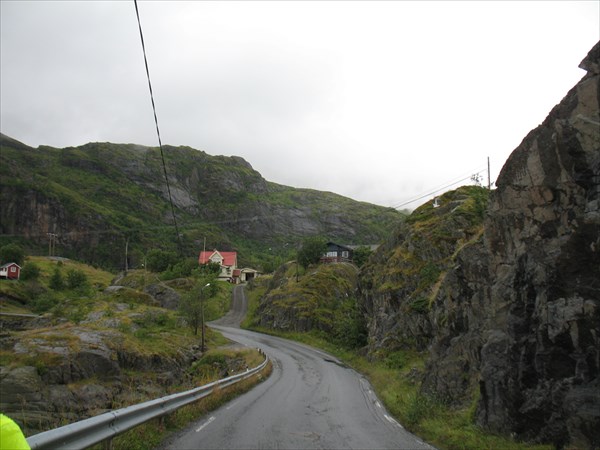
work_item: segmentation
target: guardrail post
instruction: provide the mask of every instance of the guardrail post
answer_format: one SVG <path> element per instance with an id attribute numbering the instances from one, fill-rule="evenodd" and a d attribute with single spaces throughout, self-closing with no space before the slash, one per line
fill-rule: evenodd
<path id="1" fill-rule="evenodd" d="M 164 428 L 166 419 L 167 418 L 167 414 L 165 414 L 158 417 L 158 425 L 161 429 Z"/>
<path id="2" fill-rule="evenodd" d="M 103 441 L 103 442 L 102 446 L 103 450 L 113 450 L 114 448 L 113 443 L 113 439 L 111 438 L 108 439 Z"/>

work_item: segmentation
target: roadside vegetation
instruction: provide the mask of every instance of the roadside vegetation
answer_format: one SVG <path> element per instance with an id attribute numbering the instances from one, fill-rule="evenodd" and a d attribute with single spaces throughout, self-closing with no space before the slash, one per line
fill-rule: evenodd
<path id="1" fill-rule="evenodd" d="M 218 332 L 206 326 L 205 337 L 206 352 L 202 352 L 198 319 L 202 311 L 205 322 L 220 318 L 230 309 L 232 284 L 217 281 L 214 266 L 201 270 L 188 260 L 172 263 L 160 270 L 132 270 L 118 276 L 73 260 L 23 255 L 21 280 L 0 280 L 0 305 L 3 345 L 0 351 L 0 363 L 4 376 L 33 368 L 39 383 L 50 383 L 45 387 L 37 384 L 35 389 L 63 392 L 67 399 L 91 393 L 102 393 L 100 401 L 98 396 L 77 402 L 77 412 L 67 404 L 45 406 L 45 398 L 30 401 L 2 384 L 3 411 L 17 421 L 28 435 L 67 424 L 87 417 L 202 385 L 258 365 L 264 358 L 254 349 L 230 348 L 231 343 Z M 264 370 L 262 375 L 233 388 L 225 390 L 168 418 L 158 427 L 154 424 L 147 426 L 146 432 L 158 436 L 155 430 L 166 431 L 193 419 L 194 415 L 223 402 L 267 376 Z M 94 360 L 111 369 L 106 374 L 102 368 L 85 368 L 85 354 L 99 355 Z M 142 437 L 133 447 L 124 440 L 114 448 L 150 448 Z M 12 245 L 5 254 L 14 259 Z M 12 406 L 8 398 L 22 398 Z"/>
<path id="2" fill-rule="evenodd" d="M 288 267 L 286 277 L 268 276 L 253 280 L 247 289 L 248 313 L 241 327 L 298 341 L 327 351 L 367 377 L 390 413 L 408 430 L 440 449 L 459 450 L 499 449 L 508 450 L 551 450 L 551 446 L 525 444 L 487 433 L 473 423 L 477 398 L 474 394 L 472 405 L 459 409 L 453 408 L 438 399 L 421 393 L 420 376 L 425 369 L 425 352 L 397 350 L 392 352 L 380 351 L 377 359 L 367 357 L 364 350 L 366 334 L 352 332 L 354 321 L 360 331 L 365 329 L 359 317 L 349 321 L 353 315 L 344 315 L 347 321 L 343 326 L 348 333 L 345 337 L 337 335 L 332 329 L 328 331 L 314 328 L 306 331 L 299 331 L 292 329 L 277 329 L 260 325 L 264 302 L 268 300 L 270 291 L 276 286 L 283 291 L 289 289 L 292 293 L 310 278 L 314 284 L 319 276 L 330 271 L 332 266 L 311 266 L 308 270 L 302 271 L 298 282 L 295 281 L 295 273 L 292 267 Z M 328 314 L 339 319 L 335 310 L 329 309 Z M 329 279 L 329 289 L 334 289 L 335 280 Z M 317 285 L 315 293 L 323 290 Z"/>
<path id="3" fill-rule="evenodd" d="M 246 392 L 269 377 L 272 371 L 272 366 L 270 362 L 262 371 L 249 378 L 231 386 L 216 390 L 213 394 L 181 408 L 169 415 L 157 420 L 145 423 L 114 438 L 110 447 L 114 450 L 146 450 L 155 448 L 165 441 L 174 433 L 185 428 L 195 421 L 236 397 Z M 249 349 L 240 351 L 224 350 L 219 350 L 211 352 L 196 365 L 195 370 L 204 370 L 209 373 L 197 381 L 197 386 L 207 384 L 220 378 L 214 371 L 214 366 L 225 362 L 227 358 L 242 356 L 248 367 L 255 367 L 262 363 L 262 357 L 255 351 Z M 103 444 L 97 444 L 91 450 L 102 450 L 107 447 Z"/>

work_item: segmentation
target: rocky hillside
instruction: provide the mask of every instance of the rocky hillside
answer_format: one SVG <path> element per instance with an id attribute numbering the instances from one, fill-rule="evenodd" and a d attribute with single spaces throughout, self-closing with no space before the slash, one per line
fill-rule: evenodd
<path id="1" fill-rule="evenodd" d="M 369 327 L 369 352 L 373 355 L 390 352 L 402 348 L 409 348 L 423 351 L 428 347 L 434 336 L 430 313 L 441 284 L 449 272 L 456 264 L 456 254 L 480 238 L 483 231 L 483 221 L 489 194 L 487 189 L 476 186 L 465 186 L 438 197 L 438 207 L 433 207 L 433 201 L 426 203 L 413 212 L 371 258 L 360 274 L 361 304 Z"/>
<path id="2" fill-rule="evenodd" d="M 201 353 L 199 341 L 184 315 L 176 311 L 178 302 L 194 284 L 194 279 L 177 279 L 164 282 L 144 271 L 132 271 L 110 283 L 111 274 L 75 262 L 37 257 L 30 261 L 42 269 L 38 280 L 0 281 L 0 410 L 19 423 L 28 435 L 76 421 L 114 409 L 188 389 L 225 376 L 230 371 L 237 372 L 246 369 L 246 355 L 237 351 L 219 350 L 217 346 L 229 343 L 213 330 L 207 329 L 207 352 Z M 228 283 L 215 283 L 216 295 L 205 302 L 207 321 L 224 314 L 232 294 Z M 54 269 L 66 274 L 71 270 L 79 270 L 88 274 L 88 282 L 76 288 L 64 287 L 60 290 L 46 286 Z"/>
<path id="3" fill-rule="evenodd" d="M 312 265 L 305 269 L 293 261 L 280 266 L 274 274 L 252 280 L 247 289 L 249 296 L 249 309 L 248 314 L 242 325 L 258 331 L 292 333 L 297 337 L 301 333 L 308 333 L 314 336 L 318 336 L 339 347 L 351 349 L 363 347 L 366 341 L 366 328 L 358 307 L 358 293 L 357 286 L 359 269 L 352 264 L 346 263 Z"/>
<path id="4" fill-rule="evenodd" d="M 127 242 L 131 266 L 139 265 L 150 248 L 176 250 L 178 246 L 159 150 L 132 144 L 93 143 L 61 149 L 44 146 L 33 148 L 3 135 L 0 139 L 0 244 L 17 240 L 29 250 L 47 254 L 49 246 L 48 233 L 56 233 L 56 253 L 113 269 L 124 265 L 124 251 Z M 240 157 L 213 156 L 191 148 L 166 146 L 164 150 L 170 186 L 184 254 L 193 256 L 202 248 L 205 237 L 208 247 L 239 251 L 242 265 L 261 265 L 277 256 L 282 257 L 306 236 L 317 235 L 347 243 L 367 244 L 380 242 L 403 216 L 396 210 L 356 201 L 331 193 L 287 187 L 268 182 Z"/>
<path id="5" fill-rule="evenodd" d="M 448 193 L 437 211 L 428 203 L 415 212 L 387 243 L 381 247 L 361 277 L 364 306 L 368 312 L 370 353 L 375 357 L 381 349 L 406 348 L 429 349 L 422 390 L 450 404 L 465 406 L 477 400 L 476 423 L 487 430 L 531 442 L 553 443 L 558 448 L 600 448 L 600 46 L 599 42 L 579 66 L 588 73 L 550 113 L 546 120 L 526 137 L 504 165 L 484 215 L 480 204 L 465 214 L 465 206 L 480 201 L 464 192 Z"/>

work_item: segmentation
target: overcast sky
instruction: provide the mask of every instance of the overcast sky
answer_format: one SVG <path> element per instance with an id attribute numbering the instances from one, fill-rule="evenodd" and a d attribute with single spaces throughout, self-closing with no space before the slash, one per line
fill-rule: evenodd
<path id="1" fill-rule="evenodd" d="M 138 2 L 163 145 L 187 145 L 214 155 L 235 155 L 243 157 L 268 180 L 287 185 L 330 191 L 352 198 L 386 206 L 415 207 L 433 197 L 429 193 L 485 168 L 490 156 L 492 182 L 511 152 L 585 73 L 577 66 L 600 37 L 599 1 L 469 2 L 277 1 L 150 2 Z M 133 1 L 0 1 L 1 11 L 1 132 L 30 145 L 75 146 L 95 141 L 158 145 Z M 404 203 L 425 196 L 409 205 Z"/>

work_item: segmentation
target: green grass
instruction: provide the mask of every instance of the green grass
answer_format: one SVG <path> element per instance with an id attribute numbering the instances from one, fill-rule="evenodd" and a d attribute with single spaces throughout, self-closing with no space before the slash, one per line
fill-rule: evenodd
<path id="1" fill-rule="evenodd" d="M 111 449 L 116 450 L 147 450 L 155 448 L 171 435 L 181 429 L 236 397 L 246 392 L 259 383 L 268 378 L 272 370 L 270 362 L 260 373 L 253 376 L 232 386 L 222 389 L 218 389 L 211 395 L 177 410 L 177 411 L 158 420 L 154 420 L 141 425 L 120 435 L 113 439 Z M 102 445 L 96 445 L 91 449 L 100 450 L 106 447 Z"/>
<path id="2" fill-rule="evenodd" d="M 419 373 L 425 370 L 425 354 L 414 351 L 399 351 L 378 354 L 376 360 L 370 360 L 358 354 L 356 350 L 344 348 L 316 331 L 306 332 L 284 332 L 257 326 L 251 315 L 257 308 L 262 294 L 267 289 L 263 284 L 248 292 L 249 314 L 242 324 L 242 327 L 300 342 L 329 352 L 368 378 L 380 398 L 388 410 L 404 427 L 438 448 L 449 450 L 472 450 L 491 449 L 514 450 L 550 450 L 553 446 L 519 443 L 505 437 L 487 433 L 475 424 L 473 419 L 476 402 L 476 395 L 474 395 L 472 406 L 458 409 L 452 408 L 434 398 L 420 393 Z"/>

